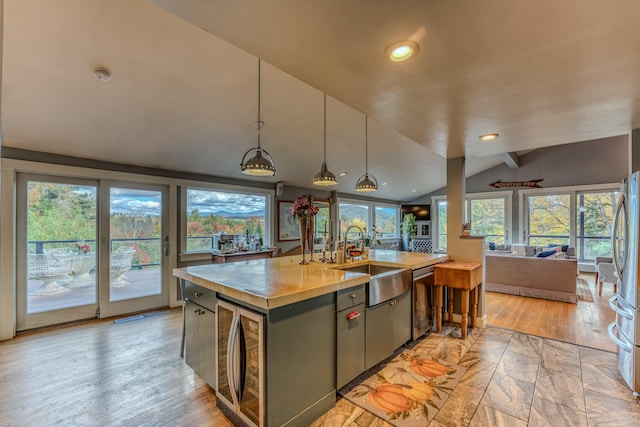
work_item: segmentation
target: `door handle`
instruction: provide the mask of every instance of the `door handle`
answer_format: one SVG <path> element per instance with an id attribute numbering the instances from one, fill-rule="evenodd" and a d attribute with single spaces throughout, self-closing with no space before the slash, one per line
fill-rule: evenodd
<path id="1" fill-rule="evenodd" d="M 619 278 L 622 279 L 622 275 L 624 266 L 621 266 L 619 262 L 619 257 L 617 241 L 618 227 L 618 218 L 626 202 L 625 197 L 625 193 L 621 193 L 613 218 L 612 243 L 612 248 L 614 265 Z M 623 236 L 624 240 L 624 244 L 627 245 L 627 235 Z M 626 255 L 626 247 L 625 249 L 625 257 Z M 626 228 L 624 231 L 626 234 Z"/>
<path id="2" fill-rule="evenodd" d="M 169 254 L 169 240 L 168 236 L 165 236 L 164 241 L 163 248 L 163 252 L 165 256 L 168 256 Z"/>

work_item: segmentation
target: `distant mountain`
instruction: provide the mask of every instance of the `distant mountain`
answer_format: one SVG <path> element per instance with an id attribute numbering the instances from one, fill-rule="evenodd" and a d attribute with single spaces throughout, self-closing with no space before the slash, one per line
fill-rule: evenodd
<path id="1" fill-rule="evenodd" d="M 217 215 L 228 218 L 245 218 L 256 217 L 256 216 L 260 217 L 264 217 L 265 215 L 265 211 L 263 210 L 256 210 L 258 211 L 254 211 L 246 213 L 237 212 L 221 211 L 216 212 L 215 215 Z"/>

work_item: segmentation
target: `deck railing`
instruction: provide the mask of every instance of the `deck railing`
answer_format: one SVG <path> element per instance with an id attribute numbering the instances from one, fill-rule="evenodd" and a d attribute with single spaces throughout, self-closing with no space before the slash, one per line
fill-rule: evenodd
<path id="1" fill-rule="evenodd" d="M 109 249 L 110 252 L 125 244 L 129 244 L 136 247 L 140 251 L 145 252 L 134 258 L 136 260 L 143 258 L 148 257 L 148 262 L 139 262 L 132 265 L 132 269 L 141 269 L 151 267 L 159 266 L 162 249 L 161 238 L 116 238 L 109 241 Z M 28 242 L 28 253 L 37 254 L 45 254 L 45 249 L 64 248 L 68 248 L 75 251 L 75 245 L 79 240 L 34 240 Z M 200 246 L 204 242 L 211 242 L 209 247 L 214 248 L 215 236 L 193 236 L 186 239 L 189 240 L 197 240 Z M 82 242 L 90 246 L 92 253 L 96 250 L 96 240 L 85 240 Z"/>

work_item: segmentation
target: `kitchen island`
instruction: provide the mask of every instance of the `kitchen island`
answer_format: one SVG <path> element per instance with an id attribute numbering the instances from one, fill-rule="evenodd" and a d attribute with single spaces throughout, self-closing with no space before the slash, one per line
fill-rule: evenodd
<path id="1" fill-rule="evenodd" d="M 208 383 L 216 390 L 218 405 L 236 425 L 307 425 L 335 405 L 337 383 L 336 376 L 340 362 L 340 322 L 342 313 L 349 317 L 349 334 L 356 333 L 363 346 L 349 347 L 349 352 L 363 352 L 349 355 L 349 361 L 361 359 L 364 371 L 364 332 L 366 320 L 362 308 L 366 301 L 366 287 L 371 275 L 341 270 L 345 265 L 314 263 L 299 266 L 300 255 L 225 264 L 188 267 L 174 270 L 174 275 L 181 279 L 190 308 L 185 310 L 185 322 L 187 326 L 187 361 L 189 361 L 189 338 L 200 340 L 199 346 L 215 346 L 203 354 L 215 354 L 215 360 L 199 357 L 198 366 L 210 364 L 216 384 Z M 447 260 L 447 255 L 372 250 L 368 259 L 351 262 L 347 265 L 371 264 L 413 270 Z M 199 335 L 188 329 L 198 329 L 197 320 L 205 318 L 208 311 L 215 315 L 215 335 L 201 327 Z M 391 320 L 410 330 L 410 311 L 389 313 Z M 354 336 L 350 335 L 346 342 L 353 344 Z M 200 306 L 199 301 L 208 303 Z"/>

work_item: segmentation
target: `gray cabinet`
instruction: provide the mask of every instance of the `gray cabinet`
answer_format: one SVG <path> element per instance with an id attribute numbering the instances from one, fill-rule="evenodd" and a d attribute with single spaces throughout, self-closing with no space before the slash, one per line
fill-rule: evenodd
<path id="1" fill-rule="evenodd" d="M 395 350 L 407 342 L 411 336 L 411 292 L 407 292 L 399 296 L 383 303 L 367 308 L 366 313 L 365 369 L 369 369 L 386 358 L 392 355 Z"/>
<path id="2" fill-rule="evenodd" d="M 216 341 L 215 337 L 216 323 L 214 310 L 216 297 L 214 292 L 188 282 L 185 285 L 185 296 L 186 300 L 184 313 L 186 344 L 185 361 L 195 372 L 199 376 L 215 389 L 217 376 L 216 361 Z"/>
<path id="3" fill-rule="evenodd" d="M 411 338 L 411 292 L 407 292 L 394 299 L 392 307 L 391 322 L 393 326 L 392 339 L 392 352 L 401 346 L 407 343 Z"/>
<path id="4" fill-rule="evenodd" d="M 336 367 L 336 380 L 337 388 L 340 388 L 364 371 L 365 361 L 365 290 L 364 286 L 337 292 L 336 335 L 337 342 Z"/>

